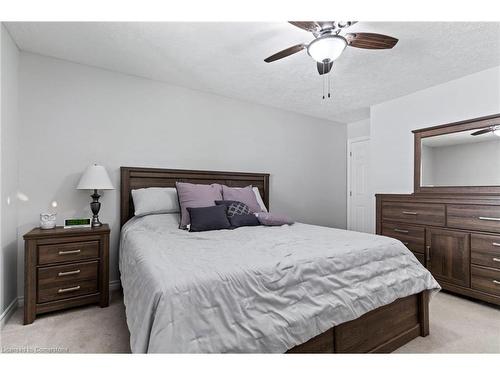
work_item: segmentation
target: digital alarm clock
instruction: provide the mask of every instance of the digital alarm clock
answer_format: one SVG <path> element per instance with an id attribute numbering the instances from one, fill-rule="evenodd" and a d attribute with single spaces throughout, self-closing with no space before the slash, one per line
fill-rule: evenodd
<path id="1" fill-rule="evenodd" d="M 65 229 L 70 228 L 87 228 L 91 227 L 91 219 L 89 218 L 70 218 L 64 220 L 64 227 Z"/>

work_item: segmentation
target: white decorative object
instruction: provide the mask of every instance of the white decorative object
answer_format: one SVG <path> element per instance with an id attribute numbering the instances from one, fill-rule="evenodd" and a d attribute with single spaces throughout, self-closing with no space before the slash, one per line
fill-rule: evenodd
<path id="1" fill-rule="evenodd" d="M 41 213 L 40 216 L 40 228 L 43 229 L 52 229 L 56 227 L 56 218 L 57 214 L 55 213 Z"/>

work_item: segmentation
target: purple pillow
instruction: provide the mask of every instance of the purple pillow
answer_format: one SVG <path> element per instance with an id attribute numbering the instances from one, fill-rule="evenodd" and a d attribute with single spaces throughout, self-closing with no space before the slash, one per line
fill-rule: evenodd
<path id="1" fill-rule="evenodd" d="M 256 198 L 255 194 L 251 185 L 243 188 L 233 188 L 223 185 L 222 186 L 222 191 L 223 199 L 227 201 L 236 201 L 241 202 L 245 204 L 249 207 L 251 213 L 262 212 L 262 210 Z"/>
<path id="2" fill-rule="evenodd" d="M 284 215 L 279 214 L 275 214 L 263 212 L 261 212 L 257 214 L 256 215 L 259 221 L 262 225 L 271 226 L 280 226 L 286 224 L 290 225 L 294 223 L 290 218 Z"/>
<path id="3" fill-rule="evenodd" d="M 214 200 L 222 200 L 222 189 L 220 184 L 212 184 L 210 185 L 176 182 L 176 186 L 181 214 L 180 229 L 185 229 L 188 224 L 190 224 L 190 217 L 187 208 L 189 207 L 193 208 L 215 206 Z"/>

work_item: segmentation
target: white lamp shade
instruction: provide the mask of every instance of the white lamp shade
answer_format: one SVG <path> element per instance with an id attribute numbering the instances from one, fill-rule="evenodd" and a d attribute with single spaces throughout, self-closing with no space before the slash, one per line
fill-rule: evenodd
<path id="1" fill-rule="evenodd" d="M 90 165 L 86 170 L 81 177 L 76 189 L 89 190 L 113 190 L 114 188 L 108 175 L 105 168 L 99 165 Z"/>

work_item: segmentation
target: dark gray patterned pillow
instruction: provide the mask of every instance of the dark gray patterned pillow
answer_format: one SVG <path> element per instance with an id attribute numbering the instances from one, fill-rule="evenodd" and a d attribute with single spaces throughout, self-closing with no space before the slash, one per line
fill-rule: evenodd
<path id="1" fill-rule="evenodd" d="M 241 202 L 234 202 L 228 206 L 227 215 L 229 217 L 237 216 L 242 215 L 246 215 L 250 214 L 250 210 L 248 206 L 245 204 Z"/>
<path id="2" fill-rule="evenodd" d="M 217 205 L 223 205 L 227 207 L 227 215 L 229 218 L 235 216 L 243 215 L 247 215 L 250 214 L 250 210 L 248 206 L 245 204 L 241 202 L 235 201 L 224 200 L 222 201 L 215 201 L 216 206 Z"/>
<path id="3" fill-rule="evenodd" d="M 260 223 L 256 216 L 251 212 L 249 207 L 245 204 L 241 202 L 237 201 L 225 200 L 215 201 L 216 206 L 225 206 L 227 209 L 226 213 L 229 221 L 233 229 L 244 226 L 255 226 L 260 225 Z"/>

